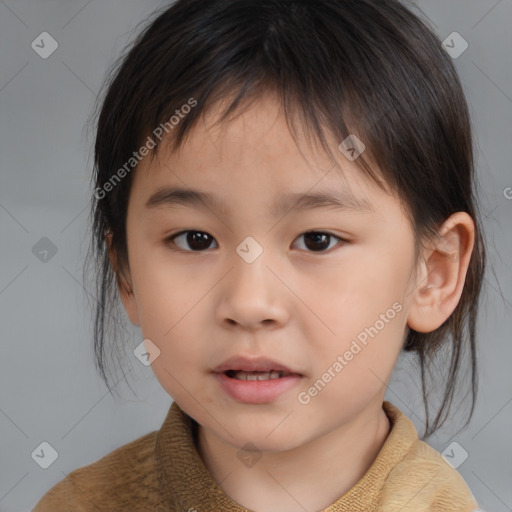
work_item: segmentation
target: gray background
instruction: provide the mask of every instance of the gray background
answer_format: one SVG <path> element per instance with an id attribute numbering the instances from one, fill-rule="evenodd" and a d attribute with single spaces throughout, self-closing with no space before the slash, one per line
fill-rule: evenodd
<path id="1" fill-rule="evenodd" d="M 1 453 L 0 511 L 28 511 L 48 489 L 74 469 L 93 462 L 119 446 L 160 427 L 172 400 L 155 380 L 152 371 L 133 358 L 128 368 L 131 390 L 122 379 L 116 388 L 122 396 L 115 401 L 99 378 L 93 366 L 90 319 L 87 312 L 82 275 L 82 266 L 88 243 L 87 221 L 90 186 L 92 136 L 83 130 L 106 72 L 132 37 L 134 27 L 166 2 L 151 0 L 0 0 L 0 129 L 2 184 L 0 192 L 1 267 L 0 272 L 1 337 L 0 408 Z M 413 9 L 434 28 L 441 40 L 456 30 L 470 45 L 455 61 L 469 101 L 476 132 L 481 201 L 492 269 L 486 277 L 479 337 L 481 387 L 475 415 L 468 429 L 455 435 L 461 417 L 454 413 L 451 422 L 427 442 L 442 452 L 455 440 L 455 457 L 469 456 L 458 468 L 484 510 L 500 512 L 512 509 L 512 456 L 510 430 L 512 421 L 511 322 L 512 295 L 511 232 L 512 200 L 506 198 L 507 187 L 512 187 L 512 154 L 510 150 L 512 119 L 512 0 L 422 0 Z M 412 419 L 421 435 L 423 415 L 416 370 L 403 358 L 397 368 L 386 397 Z M 58 49 L 45 60 L 30 47 L 33 40 L 46 30 L 58 41 Z M 42 469 L 30 455 L 45 440 L 60 454 L 48 469 Z M 43 236 L 51 240 L 58 252 L 43 263 L 31 250 Z M 132 351 L 141 341 L 139 332 L 127 325 L 126 344 Z"/>

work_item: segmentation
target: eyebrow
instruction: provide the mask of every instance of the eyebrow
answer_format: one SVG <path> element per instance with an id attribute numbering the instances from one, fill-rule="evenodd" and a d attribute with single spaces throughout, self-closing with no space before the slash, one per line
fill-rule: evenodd
<path id="1" fill-rule="evenodd" d="M 358 198 L 345 190 L 332 190 L 316 193 L 292 193 L 281 195 L 271 208 L 271 214 L 275 216 L 283 215 L 293 209 L 306 210 L 322 208 L 341 210 L 348 210 L 371 213 L 375 211 L 373 205 L 364 198 Z M 230 213 L 225 204 L 217 195 L 202 191 L 192 189 L 175 187 L 166 187 L 158 190 L 151 195 L 145 204 L 145 208 L 150 210 L 160 208 L 169 209 L 178 205 L 190 207 L 209 208 L 215 210 Z"/>

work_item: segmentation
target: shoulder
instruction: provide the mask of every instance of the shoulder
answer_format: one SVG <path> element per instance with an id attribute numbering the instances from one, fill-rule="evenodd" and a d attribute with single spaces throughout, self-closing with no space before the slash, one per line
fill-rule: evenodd
<path id="1" fill-rule="evenodd" d="M 156 477 L 155 458 L 155 444 L 158 432 L 152 432 L 116 449 L 92 464 L 76 469 L 70 473 L 47 492 L 36 505 L 32 512 L 53 512 L 73 510 L 77 512 L 95 510 L 122 510 L 124 506 L 131 509 L 139 502 L 145 506 L 151 506 L 158 493 L 158 482 Z"/>
<path id="2" fill-rule="evenodd" d="M 383 490 L 382 498 L 383 506 L 377 510 L 415 510 L 415 512 L 443 512 L 447 510 L 454 512 L 470 512 L 478 510 L 478 506 L 468 486 L 460 474 L 432 447 L 420 440 L 416 440 L 404 459 L 390 472 Z"/>

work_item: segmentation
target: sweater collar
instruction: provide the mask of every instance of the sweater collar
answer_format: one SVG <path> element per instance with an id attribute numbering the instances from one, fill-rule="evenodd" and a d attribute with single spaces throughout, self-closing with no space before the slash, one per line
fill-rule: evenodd
<path id="1" fill-rule="evenodd" d="M 227 496 L 211 475 L 204 464 L 195 446 L 194 438 L 198 424 L 180 408 L 177 403 L 173 402 L 157 435 L 156 444 L 156 454 L 161 492 L 172 510 L 221 510 L 225 512 L 251 512 Z M 414 424 L 396 407 L 386 400 L 382 405 L 390 423 L 391 430 L 377 457 L 362 478 L 335 502 L 325 509 L 324 512 L 362 512 L 374 509 L 377 499 L 389 473 L 406 455 L 418 438 Z"/>

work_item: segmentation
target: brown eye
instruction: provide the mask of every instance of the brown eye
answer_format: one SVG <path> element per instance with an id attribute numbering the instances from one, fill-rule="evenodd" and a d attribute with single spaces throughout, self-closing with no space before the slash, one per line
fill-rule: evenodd
<path id="1" fill-rule="evenodd" d="M 330 243 L 334 240 L 343 242 L 344 240 L 339 237 L 329 233 L 317 231 L 313 231 L 302 234 L 299 238 L 303 237 L 305 241 L 305 247 L 307 251 L 314 252 L 325 252 L 326 249 L 333 247 Z"/>
<path id="2" fill-rule="evenodd" d="M 203 252 L 210 248 L 215 239 L 212 236 L 205 232 L 193 230 L 185 230 L 166 239 L 166 243 L 171 243 L 180 249 L 186 252 Z M 305 242 L 304 249 L 309 252 L 325 252 L 337 244 L 332 242 L 347 242 L 343 239 L 330 233 L 317 231 L 311 231 L 301 235 Z"/>
<path id="3" fill-rule="evenodd" d="M 201 231 L 187 230 L 179 233 L 167 239 L 184 251 L 193 252 L 200 252 L 209 249 L 214 238 L 207 233 Z M 181 246 L 187 244 L 189 248 Z"/>

